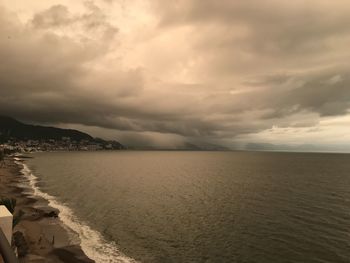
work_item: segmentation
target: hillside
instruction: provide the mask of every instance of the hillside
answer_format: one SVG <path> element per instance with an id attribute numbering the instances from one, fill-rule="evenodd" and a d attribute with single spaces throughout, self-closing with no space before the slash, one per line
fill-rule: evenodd
<path id="1" fill-rule="evenodd" d="M 12 138 L 19 140 L 47 140 L 51 139 L 60 140 L 64 137 L 69 137 L 73 140 L 79 141 L 83 140 L 87 140 L 92 141 L 93 137 L 85 133 L 75 130 L 41 126 L 25 124 L 18 121 L 10 117 L 0 116 L 0 140 L 6 140 Z"/>
<path id="2" fill-rule="evenodd" d="M 63 129 L 54 127 L 50 127 L 35 125 L 26 124 L 18 121 L 10 117 L 4 116 L 0 116 L 0 142 L 5 142 L 10 139 L 19 141 L 36 140 L 42 141 L 51 140 L 55 140 L 59 141 L 63 138 L 70 138 L 71 141 L 78 141 L 76 142 L 87 141 L 102 144 L 112 144 L 113 148 L 117 148 L 119 149 L 124 148 L 119 142 L 113 141 L 106 141 L 101 139 L 95 138 L 86 133 L 77 130 L 69 129 Z"/>

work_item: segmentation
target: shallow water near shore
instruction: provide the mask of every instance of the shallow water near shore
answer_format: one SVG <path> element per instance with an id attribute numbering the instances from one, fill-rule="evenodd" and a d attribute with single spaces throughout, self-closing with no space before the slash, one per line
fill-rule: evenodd
<path id="1" fill-rule="evenodd" d="M 41 190 L 40 185 L 41 183 L 39 178 L 29 169 L 27 164 L 16 161 L 16 163 L 22 167 L 21 172 L 24 175 L 33 191 L 30 195 L 42 198 L 47 201 L 49 206 L 59 211 L 59 217 L 63 222 L 63 226 L 69 235 L 70 243 L 79 244 L 86 254 L 92 259 L 97 262 L 110 262 L 131 263 L 135 262 L 134 260 L 125 256 L 118 251 L 114 243 L 105 240 L 100 233 L 90 228 L 88 224 L 77 218 L 71 208 L 61 202 L 55 197 Z M 61 247 L 55 237 L 55 245 L 59 248 Z M 56 237 L 61 233 L 54 232 L 50 234 Z"/>
<path id="2" fill-rule="evenodd" d="M 135 259 L 141 262 L 337 262 L 349 262 L 350 252 L 350 155 L 337 154 L 288 153 L 220 152 L 151 152 L 122 151 L 118 152 L 95 152 L 39 153 L 33 154 L 34 158 L 25 161 L 36 188 L 48 199 L 53 207 L 60 209 L 63 221 L 79 235 L 85 252 L 98 262 L 131 262 Z"/>

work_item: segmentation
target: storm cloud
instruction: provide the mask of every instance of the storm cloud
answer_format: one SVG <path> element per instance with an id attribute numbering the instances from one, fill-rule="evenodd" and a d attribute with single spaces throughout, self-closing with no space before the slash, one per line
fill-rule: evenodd
<path id="1" fill-rule="evenodd" d="M 99 136 L 119 139 L 126 144 L 160 145 L 173 147 L 190 143 L 204 144 L 209 143 L 241 148 L 252 143 L 307 144 L 344 144 L 348 139 L 343 126 L 338 121 L 350 123 L 349 111 L 350 105 L 350 64 L 348 47 L 350 39 L 350 5 L 345 1 L 307 1 L 247 0 L 243 1 L 179 0 L 172 3 L 158 0 L 133 1 L 77 1 L 73 4 L 63 0 L 27 1 L 21 5 L 14 1 L 0 1 L 0 112 L 27 122 L 79 128 Z"/>

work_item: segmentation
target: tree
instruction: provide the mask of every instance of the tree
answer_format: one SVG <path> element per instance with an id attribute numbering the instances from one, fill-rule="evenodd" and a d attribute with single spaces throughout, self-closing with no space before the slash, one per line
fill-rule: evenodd
<path id="1" fill-rule="evenodd" d="M 3 167 L 5 164 L 5 154 L 3 149 L 0 149 L 0 167 Z"/>

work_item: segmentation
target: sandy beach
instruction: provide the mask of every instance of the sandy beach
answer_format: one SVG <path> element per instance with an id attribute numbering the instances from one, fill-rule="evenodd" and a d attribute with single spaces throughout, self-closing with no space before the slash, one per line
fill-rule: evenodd
<path id="1" fill-rule="evenodd" d="M 13 198 L 17 199 L 16 211 L 22 210 L 24 215 L 19 224 L 15 227 L 14 232 L 18 236 L 17 240 L 21 240 L 18 250 L 18 254 L 21 254 L 20 262 L 75 262 L 79 263 L 94 262 L 85 255 L 75 238 L 73 242 L 73 240 L 61 221 L 57 215 L 60 212 L 48 206 L 47 200 L 33 196 L 33 191 L 29 186 L 25 178 L 21 172 L 21 166 L 15 163 L 14 159 L 10 157 L 6 159 L 5 164 L 0 169 L 0 197 Z"/>

